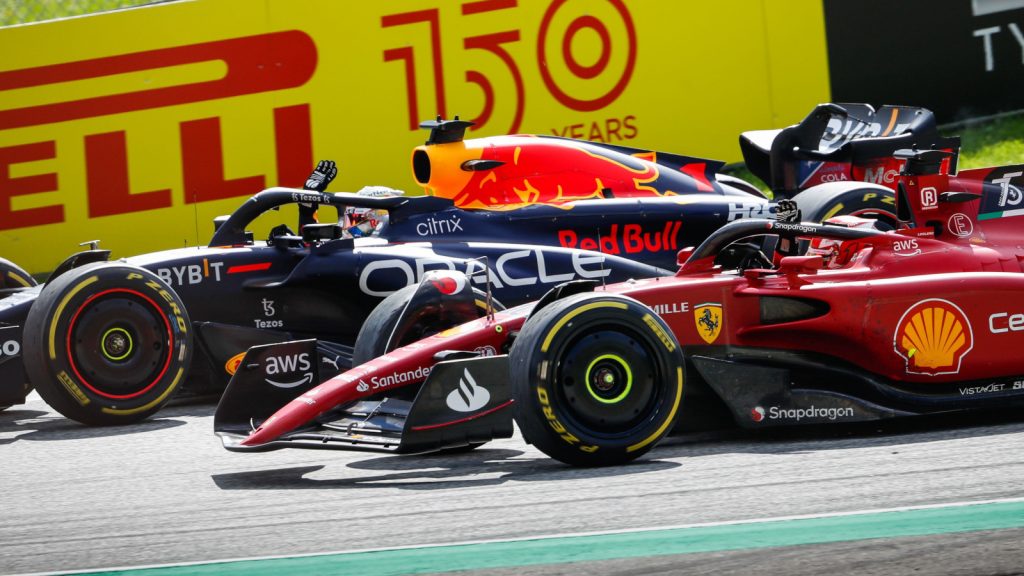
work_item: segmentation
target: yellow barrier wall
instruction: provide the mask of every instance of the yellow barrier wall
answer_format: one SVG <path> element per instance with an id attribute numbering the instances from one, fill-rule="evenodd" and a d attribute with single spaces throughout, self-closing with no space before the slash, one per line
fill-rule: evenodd
<path id="1" fill-rule="evenodd" d="M 331 190 L 354 190 L 371 183 L 417 192 L 409 167 L 410 150 L 427 136 L 414 125 L 439 113 L 479 120 L 469 137 L 514 132 L 555 134 L 736 161 L 739 131 L 792 124 L 830 95 L 820 0 L 721 0 L 714 2 L 662 2 L 651 0 L 472 0 L 468 1 L 414 0 L 362 3 L 321 0 L 196 0 L 0 30 L 0 214 L 0 254 L 35 272 L 51 270 L 82 241 L 100 238 L 116 257 L 207 241 L 213 216 L 229 213 L 244 197 L 273 184 L 300 186 L 317 158 L 336 159 L 341 171 Z M 292 213 L 279 216 L 294 227 Z"/>

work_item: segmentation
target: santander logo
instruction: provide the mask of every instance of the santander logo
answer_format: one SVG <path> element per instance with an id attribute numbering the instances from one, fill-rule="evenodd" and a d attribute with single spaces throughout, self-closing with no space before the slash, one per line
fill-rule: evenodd
<path id="1" fill-rule="evenodd" d="M 447 395 L 446 402 L 448 407 L 457 412 L 470 412 L 478 410 L 486 405 L 490 399 L 490 392 L 477 384 L 467 368 L 464 372 L 463 376 L 460 380 L 457 388 Z"/>

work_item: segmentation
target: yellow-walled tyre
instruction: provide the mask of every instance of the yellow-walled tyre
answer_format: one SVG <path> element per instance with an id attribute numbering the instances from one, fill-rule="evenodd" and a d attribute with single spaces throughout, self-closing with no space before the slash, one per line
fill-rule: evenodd
<path id="1" fill-rule="evenodd" d="M 156 412 L 170 399 L 187 374 L 192 354 L 192 327 L 182 302 L 169 286 L 148 270 L 121 263 L 94 263 L 67 272 L 45 286 L 26 318 L 23 341 L 23 358 L 29 378 L 43 399 L 64 416 L 89 425 L 112 425 L 136 422 Z"/>
<path id="2" fill-rule="evenodd" d="M 0 257 L 0 289 L 29 287 L 37 285 L 36 280 L 26 271 L 12 262 Z"/>
<path id="3" fill-rule="evenodd" d="M 626 463 L 646 453 L 671 429 L 678 414 L 683 392 L 683 356 L 678 343 L 666 324 L 643 304 L 624 296 L 589 293 L 575 295 L 551 303 L 526 322 L 510 352 L 510 379 L 517 423 L 525 439 L 553 458 L 576 466 L 604 466 Z"/>
<path id="4" fill-rule="evenodd" d="M 803 221 L 819 223 L 835 216 L 848 215 L 877 220 L 877 228 L 883 230 L 892 230 L 900 227 L 896 212 L 895 194 L 891 189 L 868 183 L 846 181 L 842 182 L 821 184 L 810 188 L 795 195 L 793 199 L 801 210 Z"/>

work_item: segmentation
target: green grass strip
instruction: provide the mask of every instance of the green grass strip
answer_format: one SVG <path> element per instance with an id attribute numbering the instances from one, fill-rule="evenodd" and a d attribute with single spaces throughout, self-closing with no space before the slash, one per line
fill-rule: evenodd
<path id="1" fill-rule="evenodd" d="M 731 524 L 510 541 L 261 559 L 97 572 L 93 574 L 129 574 L 133 576 L 222 575 L 239 574 L 275 576 L 285 574 L 358 574 L 362 576 L 376 576 L 484 569 L 672 555 L 930 535 L 1024 527 L 1024 500 L 932 508 Z"/>

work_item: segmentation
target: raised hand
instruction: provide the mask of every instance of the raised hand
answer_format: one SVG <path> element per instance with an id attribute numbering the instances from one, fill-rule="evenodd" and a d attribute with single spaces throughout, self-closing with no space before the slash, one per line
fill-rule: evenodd
<path id="1" fill-rule="evenodd" d="M 308 178 L 304 186 L 305 190 L 324 192 L 329 184 L 333 181 L 337 174 L 337 168 L 335 162 L 330 160 L 321 160 Z"/>

